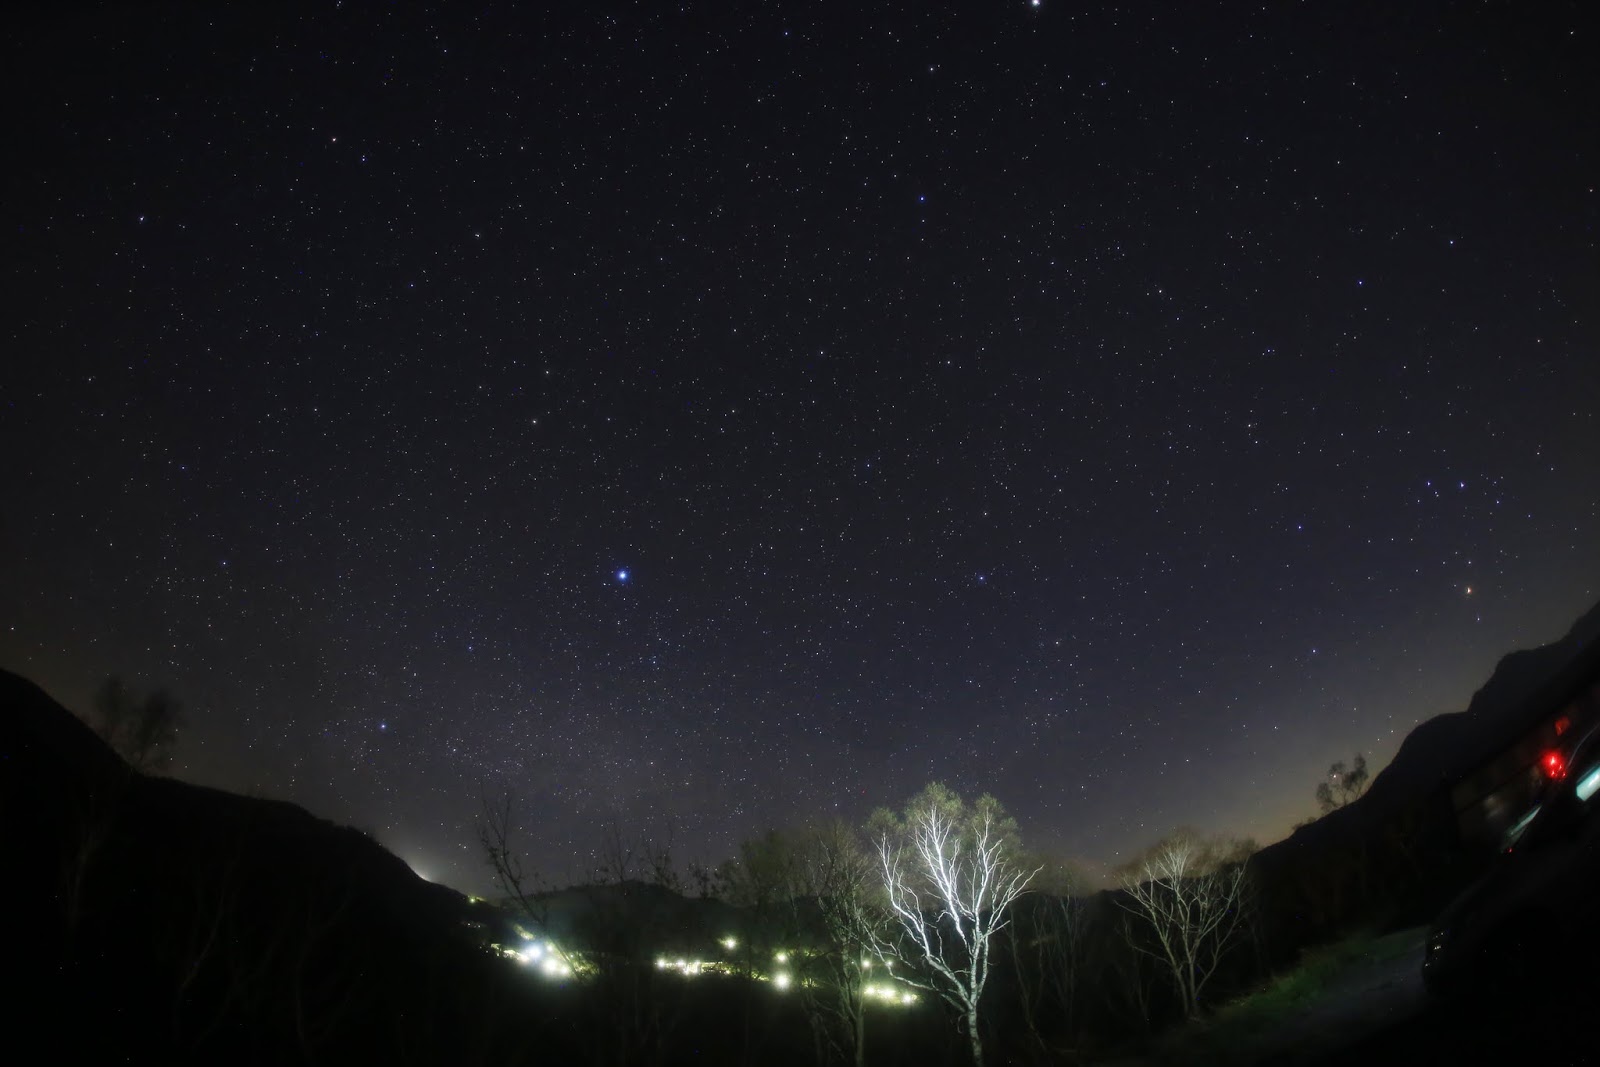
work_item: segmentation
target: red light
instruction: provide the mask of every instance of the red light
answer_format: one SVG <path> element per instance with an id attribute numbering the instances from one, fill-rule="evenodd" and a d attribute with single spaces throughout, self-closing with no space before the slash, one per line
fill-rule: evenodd
<path id="1" fill-rule="evenodd" d="M 1550 750 L 1545 753 L 1541 760 L 1541 766 L 1545 776 L 1553 780 L 1558 780 L 1564 777 L 1566 769 L 1566 762 L 1562 753 L 1556 750 Z"/>

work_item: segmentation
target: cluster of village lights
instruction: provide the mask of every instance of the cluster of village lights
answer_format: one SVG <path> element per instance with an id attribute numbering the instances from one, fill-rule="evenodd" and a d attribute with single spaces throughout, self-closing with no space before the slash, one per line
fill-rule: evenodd
<path id="1" fill-rule="evenodd" d="M 657 958 L 656 965 L 659 970 L 676 972 L 686 977 L 709 973 L 732 973 L 726 962 L 662 956 Z M 888 1004 L 909 1006 L 917 1002 L 916 994 L 890 981 L 867 984 L 862 991 L 865 997 Z M 754 975 L 760 980 L 769 980 L 777 991 L 788 991 L 794 984 L 793 975 L 786 970 L 777 970 L 770 975 Z M 773 955 L 774 962 L 779 968 L 788 965 L 792 955 L 784 950 L 776 950 Z M 732 952 L 738 948 L 738 940 L 731 936 L 720 939 L 720 943 L 725 950 Z M 863 970 L 871 970 L 874 963 L 865 958 L 862 962 Z"/>
<path id="2" fill-rule="evenodd" d="M 499 949 L 503 955 L 520 963 L 525 966 L 536 967 L 541 974 L 552 979 L 569 978 L 574 972 L 574 967 L 566 955 L 551 941 L 541 942 L 527 937 L 520 947 Z"/>
<path id="3" fill-rule="evenodd" d="M 513 948 L 497 946 L 503 955 L 552 979 L 570 978 L 575 972 L 574 962 L 551 940 L 541 941 L 524 934 L 523 944 Z M 732 974 L 733 970 L 725 961 L 709 961 L 697 958 L 659 956 L 656 960 L 656 969 L 677 973 L 685 977 L 709 973 Z M 867 984 L 862 990 L 866 998 L 887 1004 L 909 1006 L 917 1002 L 916 994 L 888 980 Z M 775 970 L 770 976 L 757 974 L 756 979 L 770 981 L 775 990 L 786 991 L 794 986 L 794 976 L 788 970 Z M 781 968 L 790 964 L 791 954 L 783 949 L 773 953 L 774 964 Z M 721 946 L 730 953 L 738 948 L 738 941 L 733 936 L 720 939 Z M 870 971 L 873 966 L 872 960 L 862 960 L 863 971 Z"/>

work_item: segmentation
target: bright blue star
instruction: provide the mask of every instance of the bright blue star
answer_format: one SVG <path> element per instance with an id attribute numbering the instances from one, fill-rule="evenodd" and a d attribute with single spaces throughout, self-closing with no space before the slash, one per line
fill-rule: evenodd
<path id="1" fill-rule="evenodd" d="M 616 572 L 616 579 L 620 582 L 626 582 L 629 578 L 629 571 L 626 569 L 621 569 Z"/>

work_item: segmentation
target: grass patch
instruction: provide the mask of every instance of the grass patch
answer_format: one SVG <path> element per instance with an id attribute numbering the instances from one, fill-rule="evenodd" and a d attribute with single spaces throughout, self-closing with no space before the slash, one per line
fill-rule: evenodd
<path id="1" fill-rule="evenodd" d="M 1156 1041 L 1155 1053 L 1159 1061 L 1184 1064 L 1225 1064 L 1249 1062 L 1267 1034 L 1312 1006 L 1352 966 L 1384 962 L 1402 956 L 1416 945 L 1417 932 L 1409 930 L 1381 936 L 1361 932 L 1334 943 L 1306 950 L 1295 968 L 1272 978 L 1260 988 L 1219 1007 L 1208 1019 L 1172 1030 Z"/>

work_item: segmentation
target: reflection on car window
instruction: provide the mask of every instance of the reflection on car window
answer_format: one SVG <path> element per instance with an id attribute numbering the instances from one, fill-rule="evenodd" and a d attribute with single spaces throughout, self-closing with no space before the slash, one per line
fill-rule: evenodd
<path id="1" fill-rule="evenodd" d="M 1502 849 L 1508 849 L 1517 844 L 1541 809 L 1540 805 L 1536 804 L 1507 830 L 1503 836 L 1501 844 Z"/>
<path id="2" fill-rule="evenodd" d="M 1598 792 L 1600 792 L 1600 763 L 1585 772 L 1578 780 L 1575 787 L 1575 793 L 1580 801 L 1587 801 Z"/>

